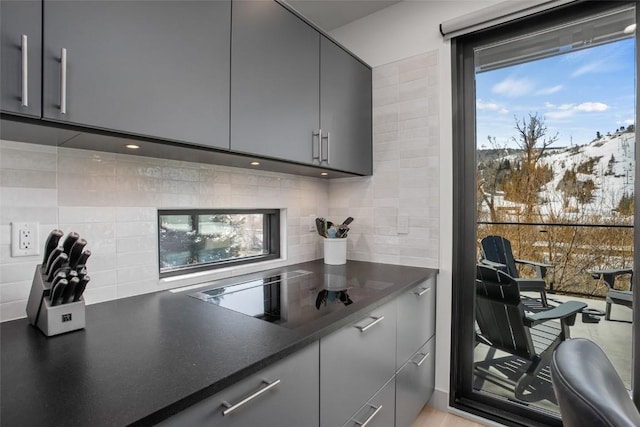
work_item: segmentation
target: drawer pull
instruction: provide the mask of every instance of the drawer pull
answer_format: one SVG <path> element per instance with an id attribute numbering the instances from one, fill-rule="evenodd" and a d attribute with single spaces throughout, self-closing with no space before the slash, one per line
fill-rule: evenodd
<path id="1" fill-rule="evenodd" d="M 278 379 L 270 383 L 264 379 L 263 384 L 267 384 L 267 386 L 258 390 L 252 394 L 246 397 L 240 401 L 232 405 L 226 402 L 221 403 L 226 408 L 222 413 L 222 415 L 225 416 L 230 414 L 247 403 L 264 393 L 278 385 L 282 380 Z"/>
<path id="2" fill-rule="evenodd" d="M 61 70 L 60 79 L 61 77 L 60 86 L 60 114 L 66 114 L 67 104 L 67 49 L 62 47 L 61 52 Z"/>
<path id="3" fill-rule="evenodd" d="M 22 107 L 28 107 L 28 39 L 27 35 L 22 35 L 21 40 L 22 45 L 21 50 L 22 58 L 22 71 L 21 76 L 22 80 L 22 84 L 21 103 Z"/>
<path id="4" fill-rule="evenodd" d="M 416 291 L 412 292 L 417 296 L 420 297 L 422 296 L 431 290 L 431 288 L 429 287 L 427 288 L 421 288 L 421 290 L 420 291 Z"/>
<path id="5" fill-rule="evenodd" d="M 369 424 L 382 408 L 382 405 L 381 405 L 377 407 L 373 405 L 368 405 L 375 410 L 374 411 L 364 422 L 355 421 L 355 424 L 360 425 L 358 426 L 364 427 L 368 424 Z"/>
<path id="6" fill-rule="evenodd" d="M 370 317 L 375 320 L 365 326 L 355 326 L 356 328 L 360 330 L 360 332 L 364 332 L 376 324 L 380 322 L 384 319 L 384 316 L 376 317 L 372 316 Z"/>
<path id="7" fill-rule="evenodd" d="M 430 352 L 429 352 L 425 354 L 420 354 L 423 356 L 421 360 L 418 362 L 411 361 L 418 367 L 421 366 L 430 355 Z"/>

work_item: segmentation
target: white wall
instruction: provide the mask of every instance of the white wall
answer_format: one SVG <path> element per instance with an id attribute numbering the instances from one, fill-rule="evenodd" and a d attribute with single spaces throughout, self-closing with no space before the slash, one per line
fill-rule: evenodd
<path id="1" fill-rule="evenodd" d="M 499 1 L 469 1 L 465 0 L 435 1 L 405 1 L 337 29 L 331 33 L 333 37 L 374 68 L 374 79 L 377 72 L 396 66 L 405 66 L 416 58 L 426 55 L 433 58 L 437 67 L 436 73 L 428 78 L 432 84 L 435 79 L 438 90 L 428 96 L 438 100 L 439 104 L 435 118 L 438 124 L 432 123 L 427 127 L 433 132 L 437 132 L 437 141 L 423 139 L 422 143 L 436 152 L 435 160 L 425 167 L 438 170 L 438 189 L 433 189 L 433 182 L 423 179 L 421 188 L 424 194 L 437 199 L 435 217 L 439 235 L 433 240 L 437 242 L 437 255 L 422 260 L 422 267 L 438 267 L 436 366 L 436 392 L 430 404 L 441 409 L 447 408 L 448 399 L 451 352 L 452 244 L 452 134 L 451 64 L 450 43 L 444 41 L 439 31 L 439 24 L 443 21 L 469 13 L 494 4 Z M 380 109 L 388 108 L 375 102 L 383 94 L 374 82 L 374 164 L 380 165 L 380 145 L 384 144 L 387 158 L 394 156 L 394 150 L 399 157 L 403 149 L 401 139 L 395 139 L 395 148 L 389 146 L 382 133 L 386 130 L 376 121 L 381 119 Z M 422 238 L 417 230 L 411 229 L 407 238 Z M 422 117 L 434 119 L 431 112 L 426 107 L 422 112 Z M 334 184 L 332 183 L 330 201 L 334 203 Z M 389 243 L 401 244 L 399 240 L 389 239 Z M 374 182 L 379 176 L 374 168 Z"/>

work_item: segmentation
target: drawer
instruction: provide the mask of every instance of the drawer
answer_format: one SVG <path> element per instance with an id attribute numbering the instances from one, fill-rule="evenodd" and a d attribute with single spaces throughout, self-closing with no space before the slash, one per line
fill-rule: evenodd
<path id="1" fill-rule="evenodd" d="M 243 427 L 255 425 L 272 426 L 317 426 L 319 422 L 318 357 L 318 343 L 314 343 L 297 353 L 249 377 L 172 417 L 160 424 L 162 426 L 178 426 L 183 427 L 211 425 L 230 427 Z"/>
<path id="2" fill-rule="evenodd" d="M 396 427 L 411 426 L 424 406 L 429 400 L 433 394 L 435 382 L 435 337 L 433 337 L 417 352 L 412 356 L 396 375 Z"/>
<path id="3" fill-rule="evenodd" d="M 340 426 L 370 399 L 373 393 L 383 387 L 395 372 L 396 300 L 365 314 L 357 321 L 325 337 L 320 340 L 320 422 L 322 426 L 331 427 Z"/>
<path id="4" fill-rule="evenodd" d="M 394 377 L 380 390 L 362 407 L 351 418 L 343 427 L 360 427 L 364 425 L 368 427 L 387 427 L 394 426 L 395 420 L 395 377 Z"/>
<path id="5" fill-rule="evenodd" d="M 423 345 L 435 334 L 435 318 L 436 312 L 435 308 L 436 294 L 436 276 L 434 273 L 432 276 L 398 298 L 397 343 L 397 364 L 396 368 L 399 368 Z"/>

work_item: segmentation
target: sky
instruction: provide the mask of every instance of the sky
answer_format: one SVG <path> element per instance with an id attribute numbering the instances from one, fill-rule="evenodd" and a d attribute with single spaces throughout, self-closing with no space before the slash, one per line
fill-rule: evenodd
<path id="1" fill-rule="evenodd" d="M 524 118 L 529 119 L 529 114 L 537 114 L 543 117 L 550 137 L 558 133 L 558 141 L 551 147 L 561 147 L 586 144 L 595 138 L 598 131 L 603 135 L 635 123 L 635 38 L 623 40 L 531 62 L 476 74 L 477 145 L 479 149 L 492 147 L 487 136 L 495 137 L 498 147 L 518 147 L 511 139 L 516 136 L 514 115 L 520 122 Z"/>

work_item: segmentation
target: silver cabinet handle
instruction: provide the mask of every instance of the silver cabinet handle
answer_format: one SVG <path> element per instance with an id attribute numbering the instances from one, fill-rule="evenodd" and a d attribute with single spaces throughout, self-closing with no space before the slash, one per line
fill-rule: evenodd
<path id="1" fill-rule="evenodd" d="M 321 128 L 316 132 L 312 132 L 312 161 L 314 160 L 318 160 L 319 164 L 321 162 L 322 152 L 321 132 Z M 316 143 L 316 138 L 317 136 L 318 148 L 318 154 L 316 157 L 316 149 L 315 151 Z"/>
<path id="2" fill-rule="evenodd" d="M 429 351 L 428 353 L 424 354 L 421 353 L 423 356 L 419 362 L 416 362 L 412 361 L 412 363 L 413 363 L 418 367 L 422 365 L 430 355 Z"/>
<path id="3" fill-rule="evenodd" d="M 373 413 L 363 422 L 355 421 L 356 424 L 362 426 L 360 427 L 365 427 L 378 413 L 382 408 L 382 405 L 381 405 L 377 407 L 373 405 L 370 404 L 369 406 L 374 409 L 375 409 Z"/>
<path id="4" fill-rule="evenodd" d="M 320 161 L 326 161 L 328 165 L 329 163 L 330 165 L 330 132 L 327 132 L 326 136 L 321 136 L 321 140 L 326 140 L 327 142 L 326 147 L 327 145 L 327 154 L 326 158 L 322 158 L 322 155 Z M 320 145 L 321 151 L 321 156 L 322 154 L 322 141 L 321 141 Z"/>
<path id="5" fill-rule="evenodd" d="M 421 288 L 421 290 L 419 291 L 414 291 L 413 294 L 419 297 L 423 296 L 425 294 L 431 290 L 430 286 L 429 288 Z"/>
<path id="6" fill-rule="evenodd" d="M 60 114 L 66 114 L 66 107 L 67 101 L 66 97 L 67 87 L 67 49 L 62 47 L 61 52 L 61 70 L 60 93 Z"/>
<path id="7" fill-rule="evenodd" d="M 356 328 L 360 330 L 360 332 L 365 332 L 370 328 L 376 324 L 380 322 L 384 319 L 384 316 L 377 317 L 371 316 L 372 319 L 374 319 L 374 321 L 370 323 L 365 326 L 355 326 Z"/>
<path id="8" fill-rule="evenodd" d="M 230 414 L 252 400 L 256 398 L 279 384 L 280 384 L 281 380 L 277 379 L 270 383 L 264 379 L 262 382 L 268 385 L 260 389 L 236 403 L 232 405 L 226 402 L 221 403 L 226 408 L 222 413 L 222 415 L 225 416 Z"/>
<path id="9" fill-rule="evenodd" d="M 28 107 L 28 39 L 27 35 L 22 35 L 21 45 L 22 61 L 22 86 L 21 103 L 22 107 Z"/>

